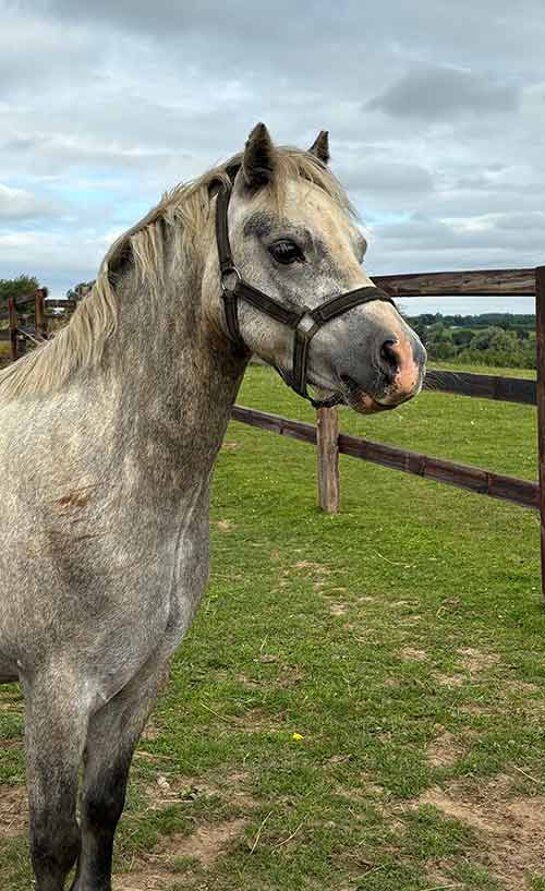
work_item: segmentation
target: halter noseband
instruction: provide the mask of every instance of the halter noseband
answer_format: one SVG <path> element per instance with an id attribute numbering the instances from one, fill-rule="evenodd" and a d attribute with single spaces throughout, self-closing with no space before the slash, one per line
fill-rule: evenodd
<path id="1" fill-rule="evenodd" d="M 220 269 L 221 294 L 223 299 L 227 329 L 233 342 L 242 349 L 247 349 L 241 334 L 238 319 L 238 300 L 242 299 L 267 315 L 294 330 L 292 369 L 289 373 L 276 369 L 285 382 L 299 395 L 306 399 L 316 408 L 334 406 L 343 400 L 339 394 L 324 400 L 314 400 L 307 391 L 307 371 L 310 342 L 323 325 L 359 305 L 376 300 L 394 303 L 385 291 L 373 286 L 360 288 L 345 292 L 328 299 L 313 310 L 305 306 L 298 308 L 289 308 L 245 281 L 235 265 L 230 248 L 228 221 L 228 210 L 235 176 L 239 168 L 228 169 L 230 183 L 221 182 L 217 195 L 216 216 L 216 236 Z"/>

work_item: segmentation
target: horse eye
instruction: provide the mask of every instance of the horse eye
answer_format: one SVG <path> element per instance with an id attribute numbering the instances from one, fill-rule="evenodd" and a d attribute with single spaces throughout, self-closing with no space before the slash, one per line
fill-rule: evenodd
<path id="1" fill-rule="evenodd" d="M 304 261 L 304 256 L 300 248 L 292 240 L 284 239 L 273 244 L 269 249 L 271 254 L 275 260 L 279 263 L 286 265 Z"/>

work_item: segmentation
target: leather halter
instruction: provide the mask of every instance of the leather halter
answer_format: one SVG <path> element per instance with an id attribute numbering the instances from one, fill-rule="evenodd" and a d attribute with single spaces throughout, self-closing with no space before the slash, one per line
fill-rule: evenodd
<path id="1" fill-rule="evenodd" d="M 337 394 L 324 400 L 314 400 L 307 391 L 307 371 L 310 342 L 323 325 L 357 306 L 376 300 L 394 303 L 385 291 L 373 286 L 360 288 L 345 292 L 328 299 L 314 309 L 303 306 L 299 308 L 288 307 L 253 286 L 242 277 L 233 260 L 229 238 L 228 211 L 234 180 L 239 167 L 228 169 L 230 183 L 221 182 L 217 194 L 216 217 L 216 236 L 220 269 L 221 292 L 224 304 L 226 323 L 230 338 L 238 347 L 247 350 L 240 331 L 238 316 L 238 300 L 242 299 L 270 317 L 294 330 L 292 369 L 288 372 L 276 369 L 285 382 L 299 395 L 306 399 L 316 408 L 333 406 L 343 401 L 342 395 Z"/>

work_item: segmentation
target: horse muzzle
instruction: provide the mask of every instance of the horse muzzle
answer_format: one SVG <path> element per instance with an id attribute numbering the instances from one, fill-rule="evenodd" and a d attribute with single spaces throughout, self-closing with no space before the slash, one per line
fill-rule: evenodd
<path id="1" fill-rule="evenodd" d="M 412 398 L 420 392 L 425 370 L 426 352 L 418 337 L 412 333 L 380 338 L 371 351 L 369 366 L 350 371 L 348 368 L 339 369 L 339 375 L 343 385 L 343 394 L 345 402 L 358 412 L 368 414 L 392 409 Z"/>

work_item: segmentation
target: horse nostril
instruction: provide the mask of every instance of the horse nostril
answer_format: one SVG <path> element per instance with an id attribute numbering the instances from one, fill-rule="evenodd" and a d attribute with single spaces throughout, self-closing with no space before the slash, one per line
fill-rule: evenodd
<path id="1" fill-rule="evenodd" d="M 382 368 L 392 381 L 399 369 L 399 354 L 397 348 L 397 341 L 394 339 L 386 339 L 383 343 L 380 349 L 380 360 Z"/>

